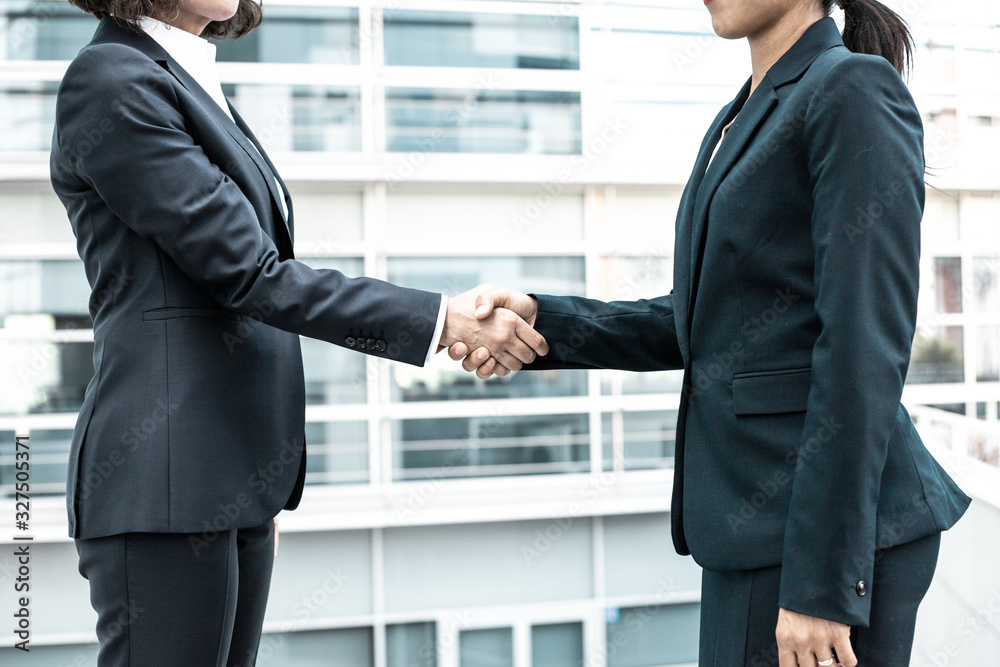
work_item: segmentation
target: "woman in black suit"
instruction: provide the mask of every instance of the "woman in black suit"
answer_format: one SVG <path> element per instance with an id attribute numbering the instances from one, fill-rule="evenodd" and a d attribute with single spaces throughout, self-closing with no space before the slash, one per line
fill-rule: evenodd
<path id="1" fill-rule="evenodd" d="M 98 618 L 100 665 L 186 667 L 254 664 L 267 599 L 276 540 L 273 517 L 299 503 L 305 476 L 305 393 L 299 335 L 305 335 L 383 358 L 422 366 L 442 345 L 479 338 L 514 370 L 532 358 L 546 347 L 540 337 L 511 312 L 484 327 L 472 315 L 472 295 L 451 298 L 327 270 L 315 270 L 294 259 L 294 215 L 289 194 L 261 145 L 222 93 L 211 45 L 203 37 L 237 36 L 255 28 L 261 18 L 260 6 L 250 0 L 72 0 L 102 19 L 93 39 L 71 63 L 59 89 L 51 157 L 51 184 L 66 207 L 93 292 L 89 308 L 94 321 L 95 369 L 72 439 L 67 496 L 69 523 Z"/>
<path id="2" fill-rule="evenodd" d="M 639 371 L 685 369 L 678 420 L 671 519 L 675 546 L 703 566 L 701 667 L 825 667 L 838 661 L 849 667 L 903 667 L 909 664 L 917 608 L 930 583 L 936 564 L 940 535 L 960 518 L 970 501 L 925 449 L 900 401 L 916 320 L 920 225 L 924 200 L 923 136 L 920 115 L 900 75 L 908 66 L 913 41 L 902 19 L 875 0 L 838 0 L 847 17 L 843 36 L 829 16 L 834 0 L 705 0 L 716 32 L 723 37 L 749 39 L 753 76 L 710 126 L 680 204 L 676 226 L 673 292 L 653 300 L 605 303 L 581 298 L 529 296 L 497 288 L 479 295 L 481 316 L 499 305 L 514 309 L 548 339 L 553 353 L 525 368 L 614 368 Z M 486 378 L 493 362 L 479 349 L 463 365 Z M 455 345 L 453 357 L 469 351 Z"/>

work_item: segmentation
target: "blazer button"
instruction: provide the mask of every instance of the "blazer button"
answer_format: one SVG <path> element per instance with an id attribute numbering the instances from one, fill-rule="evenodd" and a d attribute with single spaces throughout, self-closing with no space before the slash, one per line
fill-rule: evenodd
<path id="1" fill-rule="evenodd" d="M 383 340 L 378 340 L 376 344 L 376 350 L 380 352 L 385 352 L 387 348 L 387 343 Z"/>
<path id="2" fill-rule="evenodd" d="M 858 596 L 863 597 L 867 594 L 867 586 L 866 582 L 862 580 L 856 584 L 856 592 Z"/>
<path id="3" fill-rule="evenodd" d="M 371 350 L 375 349 L 376 342 L 375 339 L 369 338 L 366 342 L 366 347 Z"/>
<path id="4" fill-rule="evenodd" d="M 345 344 L 349 347 L 354 347 L 356 342 L 355 338 L 351 337 L 347 337 L 345 340 Z"/>

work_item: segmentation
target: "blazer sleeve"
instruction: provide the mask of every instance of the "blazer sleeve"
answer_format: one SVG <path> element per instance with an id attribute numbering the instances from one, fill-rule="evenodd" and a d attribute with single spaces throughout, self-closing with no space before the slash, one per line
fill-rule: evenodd
<path id="1" fill-rule="evenodd" d="M 125 45 L 102 44 L 87 47 L 70 66 L 61 86 L 56 109 L 56 140 L 53 147 L 78 177 L 93 187 L 115 216 L 138 235 L 155 243 L 189 278 L 208 292 L 224 308 L 254 317 L 277 328 L 344 346 L 348 336 L 366 336 L 386 341 L 386 345 L 364 352 L 417 365 L 424 364 L 442 304 L 441 295 L 399 287 L 371 278 L 348 278 L 334 270 L 313 269 L 293 259 L 281 260 L 276 246 L 263 230 L 254 209 L 237 184 L 209 159 L 188 130 L 171 75 L 143 54 Z"/>
<path id="2" fill-rule="evenodd" d="M 550 344 L 549 354 L 524 367 L 525 371 L 558 368 L 597 369 L 615 369 L 635 371 L 675 370 L 683 368 L 674 315 L 674 295 L 670 294 L 655 299 L 626 302 L 604 302 L 587 298 L 534 295 L 538 302 L 535 328 Z"/>
<path id="3" fill-rule="evenodd" d="M 882 57 L 851 55 L 828 70 L 809 104 L 802 127 L 813 194 L 812 236 L 814 253 L 815 307 L 822 328 L 813 349 L 811 381 L 805 425 L 798 453 L 784 546 L 779 605 L 789 610 L 850 625 L 868 626 L 876 545 L 876 511 L 888 445 L 907 372 L 916 316 L 921 221 L 924 202 L 923 132 L 920 115 L 899 74 Z"/>

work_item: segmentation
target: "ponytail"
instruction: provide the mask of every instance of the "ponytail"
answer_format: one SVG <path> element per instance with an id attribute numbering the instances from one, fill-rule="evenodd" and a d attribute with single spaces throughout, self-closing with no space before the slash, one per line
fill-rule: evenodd
<path id="1" fill-rule="evenodd" d="M 911 68 L 914 44 L 912 35 L 905 21 L 895 12 L 877 0 L 822 0 L 826 13 L 831 12 L 834 2 L 845 11 L 845 26 L 842 34 L 845 46 L 853 52 L 882 56 L 888 60 L 902 76 Z"/>

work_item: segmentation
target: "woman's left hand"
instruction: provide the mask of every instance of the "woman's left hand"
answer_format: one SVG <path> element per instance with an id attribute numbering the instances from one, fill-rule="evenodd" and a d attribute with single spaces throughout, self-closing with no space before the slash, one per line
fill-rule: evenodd
<path id="1" fill-rule="evenodd" d="M 846 667 L 856 667 L 857 661 L 850 643 L 850 627 L 836 622 L 797 613 L 780 608 L 776 634 L 780 667 L 816 667 L 820 665 L 842 665 Z M 825 662 L 832 659 L 835 653 L 836 657 L 833 662 Z"/>

